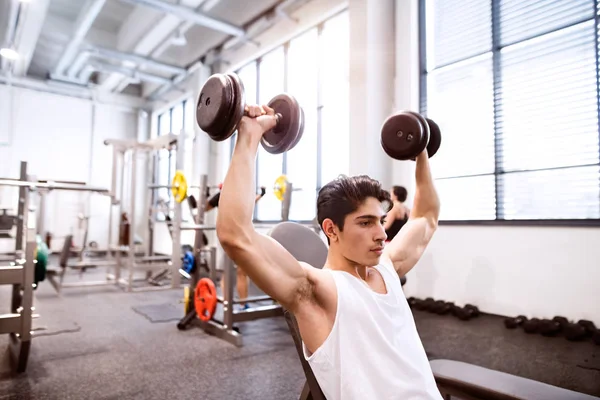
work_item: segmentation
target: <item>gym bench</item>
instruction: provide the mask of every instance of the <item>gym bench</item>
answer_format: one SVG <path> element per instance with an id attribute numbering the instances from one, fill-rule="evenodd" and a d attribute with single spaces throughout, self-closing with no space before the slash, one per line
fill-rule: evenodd
<path id="1" fill-rule="evenodd" d="M 430 361 L 431 368 L 439 390 L 445 400 L 457 399 L 464 400 L 576 400 L 600 399 L 595 397 L 525 378 L 458 361 L 438 359 Z M 315 233 L 304 227 L 290 222 L 284 222 L 273 228 L 270 235 L 292 254 L 298 261 L 304 261 L 314 266 L 323 266 L 327 256 L 327 249 L 324 243 Z M 286 310 L 284 316 L 291 334 L 306 378 L 306 382 L 300 396 L 300 400 L 326 400 L 324 395 L 309 364 L 304 357 L 301 338 L 296 319 L 290 312 Z"/>
<path id="2" fill-rule="evenodd" d="M 60 254 L 59 264 L 59 268 L 47 268 L 46 276 L 57 293 L 60 294 L 62 288 L 74 287 L 117 285 L 115 279 L 108 276 L 106 280 L 92 281 L 64 282 L 65 275 L 68 269 L 78 270 L 81 274 L 87 269 L 92 269 L 104 266 L 109 267 L 111 266 L 116 267 L 116 263 L 113 261 L 104 261 L 96 260 L 87 262 L 85 261 L 81 261 L 71 262 L 70 257 L 71 250 L 70 246 L 73 236 L 68 234 L 65 239 L 63 247 Z"/>

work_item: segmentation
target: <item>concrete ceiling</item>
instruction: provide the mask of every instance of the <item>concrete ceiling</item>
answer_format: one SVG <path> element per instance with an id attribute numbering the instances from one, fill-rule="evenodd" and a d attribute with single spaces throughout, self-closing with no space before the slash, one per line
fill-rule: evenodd
<path id="1" fill-rule="evenodd" d="M 224 43 L 238 37 L 242 40 L 250 40 L 248 33 L 252 23 L 264 16 L 290 12 L 307 1 L 277 0 L 31 0 L 26 3 L 15 0 L 0 1 L 0 47 L 13 47 L 20 56 L 16 61 L 2 60 L 0 76 L 12 76 L 54 81 L 87 87 L 92 86 L 105 92 L 126 93 L 145 98 L 173 87 L 172 81 L 181 82 L 193 65 Z"/>

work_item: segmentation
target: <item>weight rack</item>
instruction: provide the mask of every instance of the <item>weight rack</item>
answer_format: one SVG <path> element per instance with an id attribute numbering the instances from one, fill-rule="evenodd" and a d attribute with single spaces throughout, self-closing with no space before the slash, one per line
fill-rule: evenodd
<path id="1" fill-rule="evenodd" d="M 19 185 L 19 199 L 16 243 L 15 247 L 16 253 L 16 259 L 8 265 L 0 267 L 0 285 L 12 285 L 11 308 L 9 313 L 0 315 L 0 334 L 9 334 L 9 350 L 13 371 L 18 374 L 26 371 L 32 336 L 32 318 L 37 316 L 32 314 L 33 306 L 33 290 L 35 263 L 34 256 L 37 245 L 36 240 L 36 221 L 34 208 L 30 206 L 29 199 L 30 195 L 28 187 L 24 185 Z M 21 161 L 20 181 L 27 181 L 26 163 Z"/>

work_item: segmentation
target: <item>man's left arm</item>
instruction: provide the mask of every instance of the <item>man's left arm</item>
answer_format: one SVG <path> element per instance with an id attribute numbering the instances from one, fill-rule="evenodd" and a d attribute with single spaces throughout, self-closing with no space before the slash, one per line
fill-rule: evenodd
<path id="1" fill-rule="evenodd" d="M 439 198 L 432 179 L 427 151 L 425 150 L 416 158 L 416 185 L 414 205 L 410 213 L 409 219 L 392 241 L 385 247 L 384 255 L 390 259 L 399 275 L 403 276 L 414 267 L 424 252 L 438 226 L 440 206 Z"/>

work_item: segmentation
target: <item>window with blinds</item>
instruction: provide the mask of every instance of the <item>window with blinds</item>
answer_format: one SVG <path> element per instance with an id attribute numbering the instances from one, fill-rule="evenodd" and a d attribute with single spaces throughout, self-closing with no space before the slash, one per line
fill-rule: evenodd
<path id="1" fill-rule="evenodd" d="M 422 0 L 420 8 L 421 56 L 421 112 L 440 124 L 443 138 L 440 150 L 430 161 L 443 204 L 440 219 L 444 221 L 550 221 L 566 223 L 598 223 L 600 219 L 600 168 L 599 127 L 600 101 L 599 68 L 600 0 L 546 0 L 542 1 L 502 0 Z"/>

